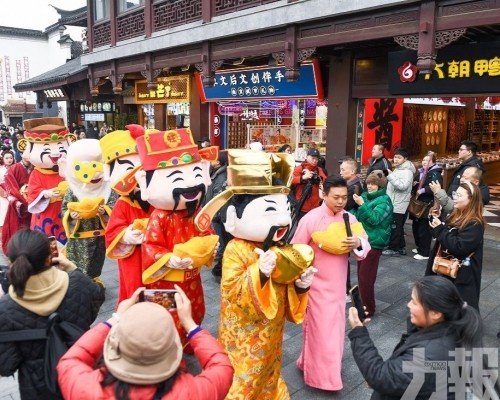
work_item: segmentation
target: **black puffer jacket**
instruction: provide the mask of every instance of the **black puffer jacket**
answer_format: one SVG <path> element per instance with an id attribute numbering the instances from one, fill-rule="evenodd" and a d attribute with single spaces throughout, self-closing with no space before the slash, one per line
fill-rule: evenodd
<path id="1" fill-rule="evenodd" d="M 19 371 L 18 377 L 20 392 L 22 400 L 55 399 L 59 398 L 46 391 L 43 372 L 45 340 L 19 342 L 0 343 L 0 376 L 9 376 Z M 87 331 L 95 319 L 104 300 L 104 289 L 99 285 L 93 282 L 78 269 L 69 273 L 69 286 L 65 297 L 57 310 L 62 319 L 73 323 Z M 47 317 L 40 316 L 22 307 L 12 300 L 11 296 L 7 295 L 0 298 L 0 332 L 15 330 L 46 328 Z"/>
<path id="2" fill-rule="evenodd" d="M 380 356 L 369 335 L 366 327 L 355 328 L 348 334 L 354 358 L 364 378 L 374 391 L 371 400 L 387 399 L 401 399 L 406 390 L 408 398 L 417 399 L 429 399 L 436 390 L 436 374 L 430 373 L 424 375 L 423 368 L 441 368 L 445 362 L 450 361 L 449 351 L 455 350 L 456 344 L 455 334 L 451 330 L 447 321 L 424 329 L 419 330 L 409 335 L 404 335 L 389 359 L 385 361 Z M 416 355 L 423 350 L 426 359 L 422 360 L 426 364 L 418 366 L 418 362 L 414 362 L 414 351 Z M 455 392 L 449 392 L 445 394 L 441 393 L 437 398 L 444 399 L 455 399 Z M 411 369 L 418 371 L 412 372 L 403 372 L 403 362 Z M 419 369 L 423 370 L 421 375 L 417 374 Z M 418 383 L 418 378 L 422 378 L 422 383 Z M 446 371 L 443 379 L 446 379 Z M 410 384 L 415 385 L 408 388 Z"/>

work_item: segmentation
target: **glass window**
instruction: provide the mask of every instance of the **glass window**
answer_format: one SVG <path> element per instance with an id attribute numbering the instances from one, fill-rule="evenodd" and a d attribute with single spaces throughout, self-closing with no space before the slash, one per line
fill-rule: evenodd
<path id="1" fill-rule="evenodd" d="M 110 0 L 94 0 L 94 15 L 95 21 L 98 21 L 104 19 L 109 19 L 110 15 Z"/>
<path id="2" fill-rule="evenodd" d="M 143 5 L 144 4 L 144 0 L 118 0 L 118 8 L 119 12 L 124 12 L 129 10 Z"/>

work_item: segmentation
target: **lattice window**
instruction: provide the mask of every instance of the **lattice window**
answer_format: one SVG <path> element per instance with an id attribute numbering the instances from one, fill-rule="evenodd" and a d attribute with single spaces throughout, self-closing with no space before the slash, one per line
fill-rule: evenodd
<path id="1" fill-rule="evenodd" d="M 280 0 L 215 0 L 215 15 L 217 16 L 238 11 L 241 10 L 266 4 L 267 4 L 279 1 Z"/>
<path id="2" fill-rule="evenodd" d="M 200 20 L 201 18 L 201 6 L 202 0 L 181 0 L 173 3 L 166 1 L 154 4 L 153 9 L 153 30 L 158 31 Z"/>
<path id="3" fill-rule="evenodd" d="M 145 31 L 144 14 L 144 9 L 142 8 L 137 11 L 118 18 L 117 21 L 117 40 L 120 41 L 137 36 L 144 35 Z"/>
<path id="4" fill-rule="evenodd" d="M 93 26 L 93 44 L 94 48 L 109 44 L 111 43 L 111 25 L 109 21 L 104 22 L 104 23 Z"/>

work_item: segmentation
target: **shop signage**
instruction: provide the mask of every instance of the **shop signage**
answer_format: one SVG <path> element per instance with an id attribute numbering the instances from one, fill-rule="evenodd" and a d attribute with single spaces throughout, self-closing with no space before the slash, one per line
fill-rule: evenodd
<path id="1" fill-rule="evenodd" d="M 437 51 L 436 66 L 432 74 L 419 74 L 416 70 L 417 55 L 416 51 L 406 50 L 389 53 L 389 71 L 388 76 L 389 92 L 394 95 L 463 94 L 491 93 L 500 91 L 500 42 L 478 44 L 449 46 Z"/>
<path id="2" fill-rule="evenodd" d="M 93 114 L 88 113 L 83 115 L 83 119 L 86 121 L 105 121 L 105 115 L 102 113 L 91 113 Z"/>
<path id="3" fill-rule="evenodd" d="M 285 67 L 271 67 L 265 66 L 246 69 L 240 69 L 219 71 L 215 73 L 215 85 L 212 87 L 203 86 L 201 80 L 201 74 L 196 73 L 196 82 L 199 89 L 201 101 L 205 102 L 221 100 L 237 100 L 260 99 L 289 98 L 323 98 L 323 91 L 319 63 L 316 61 L 311 63 L 303 64 L 300 67 L 300 79 L 295 82 L 287 82 L 285 75 Z"/>
<path id="4" fill-rule="evenodd" d="M 81 114 L 82 113 L 101 113 L 114 112 L 115 110 L 115 103 L 113 102 L 103 101 L 105 102 L 80 102 L 79 106 Z"/>
<path id="5" fill-rule="evenodd" d="M 371 156 L 371 151 L 375 143 L 383 144 L 385 148 L 385 156 L 391 159 L 395 149 L 401 145 L 402 124 L 403 110 L 403 99 L 389 98 L 381 98 L 379 99 L 366 99 L 364 110 L 364 131 L 363 138 L 362 161 L 363 165 L 368 164 L 368 160 Z"/>
<path id="6" fill-rule="evenodd" d="M 155 82 L 157 86 L 155 90 L 148 89 L 146 80 L 135 81 L 135 100 L 137 104 L 171 103 L 186 103 L 190 102 L 190 75 L 181 75 L 183 76 L 163 77 L 156 78 Z"/>
<path id="7" fill-rule="evenodd" d="M 57 88 L 59 89 L 51 89 L 45 90 L 43 91 L 47 99 L 52 100 L 56 100 L 60 99 L 62 100 L 66 100 L 67 98 L 66 94 L 63 89 Z"/>

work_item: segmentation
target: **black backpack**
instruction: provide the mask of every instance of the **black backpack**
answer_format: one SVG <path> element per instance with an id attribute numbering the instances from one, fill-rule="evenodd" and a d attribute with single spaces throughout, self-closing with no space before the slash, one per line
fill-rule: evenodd
<path id="1" fill-rule="evenodd" d="M 46 329 L 32 329 L 12 331 L 0 332 L 0 342 L 12 342 L 38 340 L 45 339 L 46 341 L 44 360 L 44 381 L 49 392 L 56 394 L 60 394 L 58 383 L 56 367 L 60 359 L 73 344 L 82 336 L 85 331 L 78 326 L 68 321 L 63 321 L 58 313 L 54 312 L 48 318 Z"/>

